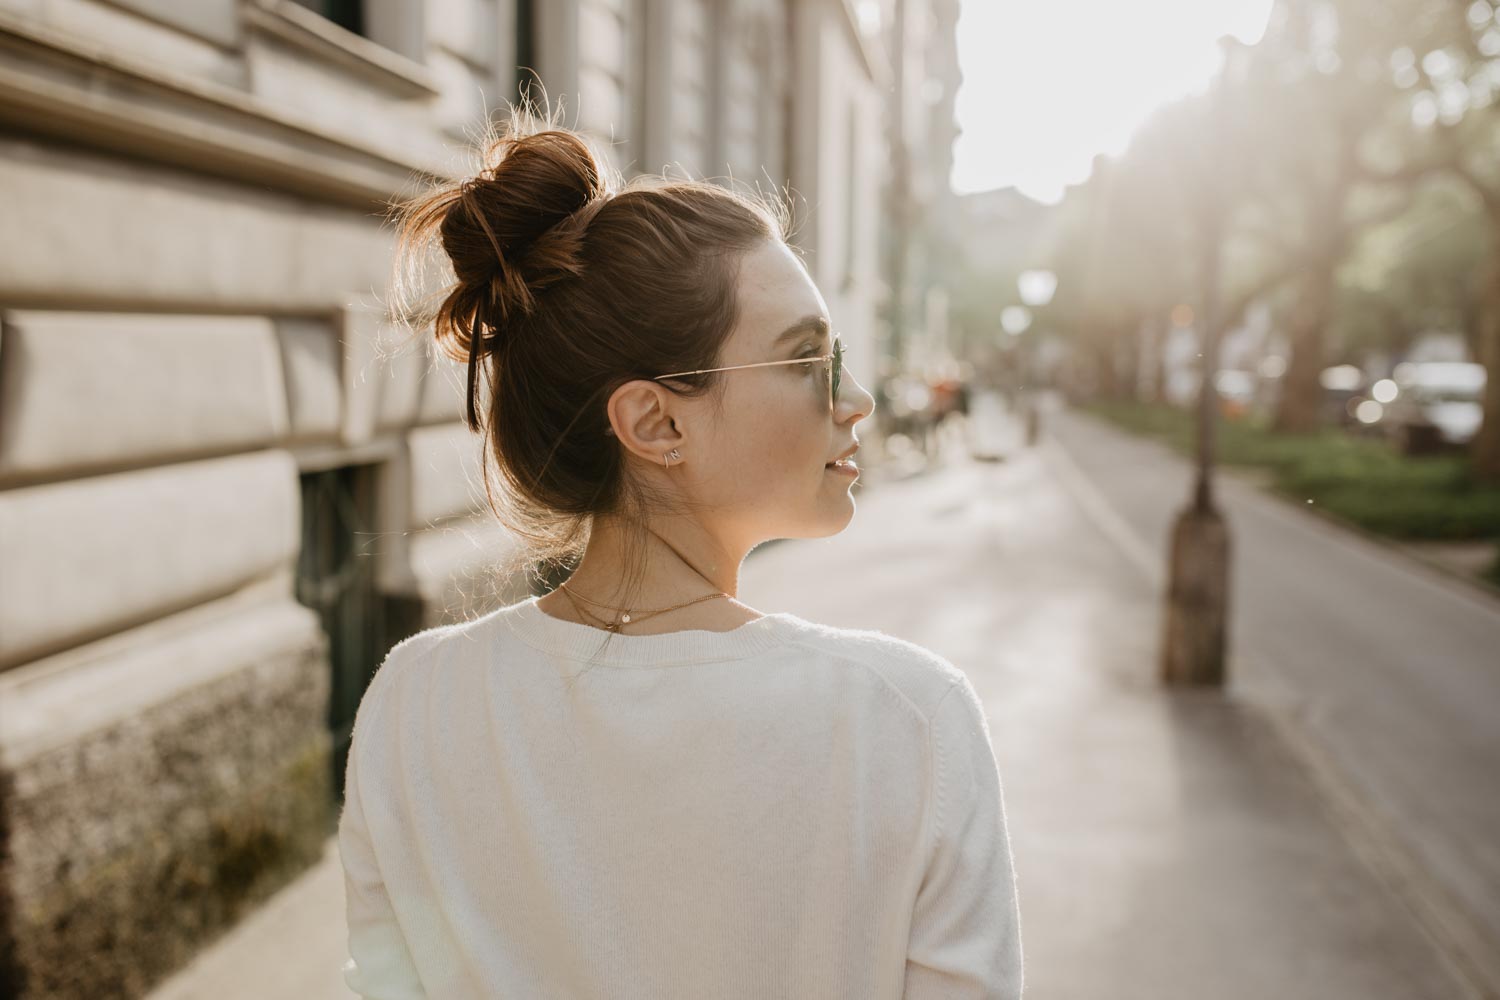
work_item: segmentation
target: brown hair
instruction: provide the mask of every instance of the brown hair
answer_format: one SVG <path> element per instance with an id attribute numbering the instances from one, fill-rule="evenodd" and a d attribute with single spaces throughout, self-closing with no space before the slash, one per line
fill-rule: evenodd
<path id="1" fill-rule="evenodd" d="M 768 240 L 786 241 L 788 214 L 783 202 L 710 183 L 645 175 L 623 184 L 594 154 L 585 135 L 559 126 L 528 104 L 512 110 L 503 131 L 491 125 L 483 139 L 479 172 L 463 182 L 445 183 L 395 206 L 398 237 L 394 290 L 408 304 L 412 279 L 430 242 L 440 242 L 453 278 L 422 302 L 402 305 L 406 321 L 433 334 L 448 357 L 468 364 L 466 418 L 469 428 L 484 435 L 482 467 L 491 510 L 525 545 L 507 576 L 522 568 L 546 580 L 582 555 L 595 515 L 609 514 L 637 526 L 625 591 L 632 594 L 644 575 L 645 513 L 683 508 L 680 502 L 626 476 L 625 449 L 609 432 L 606 404 L 616 388 L 630 380 L 714 367 L 738 317 L 736 286 L 742 254 Z M 670 390 L 718 400 L 719 373 L 674 378 Z M 490 489 L 491 459 L 504 487 Z"/>

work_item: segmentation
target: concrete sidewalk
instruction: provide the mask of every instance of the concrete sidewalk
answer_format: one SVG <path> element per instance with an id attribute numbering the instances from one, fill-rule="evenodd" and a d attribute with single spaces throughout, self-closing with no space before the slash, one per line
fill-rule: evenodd
<path id="1" fill-rule="evenodd" d="M 1438 1000 L 1474 996 L 1356 848 L 1358 836 L 1325 800 L 1265 708 L 1230 691 L 1170 692 L 1153 679 L 1160 598 L 1042 448 L 1024 449 L 1014 424 L 987 399 L 976 402 L 974 433 L 998 439 L 1004 462 L 969 462 L 958 437 L 924 475 L 886 479 L 857 494 L 858 514 L 848 530 L 834 538 L 767 545 L 746 563 L 741 595 L 750 605 L 838 625 L 879 629 L 934 648 L 967 672 L 985 703 L 1002 778 L 1020 891 L 1028 1000 L 1264 1000 Z M 154 995 L 156 1000 L 342 997 L 343 922 L 341 873 L 332 844 L 324 862 Z"/>
<path id="2" fill-rule="evenodd" d="M 334 838 L 328 838 L 321 861 L 149 995 L 151 1000 L 347 1000 L 358 996 L 344 986 L 341 971 L 346 949 L 343 876 Z"/>

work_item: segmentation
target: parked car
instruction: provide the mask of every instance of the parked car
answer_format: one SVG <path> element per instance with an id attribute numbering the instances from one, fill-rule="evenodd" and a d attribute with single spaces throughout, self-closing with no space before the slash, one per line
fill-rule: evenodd
<path id="1" fill-rule="evenodd" d="M 1356 365 L 1341 364 L 1325 368 L 1320 373 L 1322 419 L 1324 423 L 1348 428 L 1356 424 L 1354 408 L 1363 396 L 1368 380 L 1366 373 Z"/>
<path id="2" fill-rule="evenodd" d="M 1396 397 L 1384 406 L 1380 423 L 1406 454 L 1423 454 L 1466 445 L 1477 432 L 1482 419 L 1482 399 L 1486 378 L 1485 366 L 1470 362 L 1406 362 L 1397 366 L 1392 375 L 1396 388 Z"/>

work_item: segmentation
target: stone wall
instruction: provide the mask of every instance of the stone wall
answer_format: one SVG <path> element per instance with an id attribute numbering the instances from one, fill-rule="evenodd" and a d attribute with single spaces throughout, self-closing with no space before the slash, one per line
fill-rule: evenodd
<path id="1" fill-rule="evenodd" d="M 465 145 L 514 92 L 522 41 L 548 89 L 626 174 L 666 169 L 795 192 L 810 216 L 799 234 L 860 369 L 875 362 L 866 327 L 877 282 L 867 260 L 848 246 L 872 240 L 874 184 L 840 185 L 860 164 L 876 162 L 875 81 L 845 2 L 788 5 L 781 0 L 537 0 L 528 39 L 515 0 L 365 0 L 363 29 L 348 31 L 292 0 L 0 0 L 0 538 L 0 997 L 137 997 L 317 857 L 335 816 L 339 694 L 368 663 L 347 663 L 322 625 L 342 607 L 308 600 L 309 554 L 328 539 L 360 544 L 371 593 L 379 642 L 526 597 L 525 579 L 496 577 L 517 544 L 485 511 L 477 440 L 463 424 L 462 368 L 386 316 L 393 236 L 382 217 L 390 202 L 427 181 L 471 173 Z M 370 487 L 357 502 L 312 485 L 339 476 Z"/>
<path id="2" fill-rule="evenodd" d="M 2 973 L 14 997 L 136 997 L 317 859 L 333 824 L 328 748 L 326 640 L 307 611 L 271 604 L 227 612 L 217 621 L 185 625 L 182 633 L 90 663 L 65 696 L 60 681 L 6 687 L 7 710 L 27 715 L 8 729 L 1 804 L 6 835 L 9 959 Z M 157 699 L 110 698 L 120 686 L 137 683 L 170 690 Z M 110 702 L 114 710 L 87 714 L 69 711 L 73 694 Z"/>
<path id="3" fill-rule="evenodd" d="M 0 216 L 7 220 L 0 252 L 0 997 L 139 997 L 320 856 L 337 814 L 330 641 L 316 612 L 296 599 L 308 529 L 307 476 L 324 470 L 361 467 L 379 484 L 368 522 L 344 528 L 371 536 L 375 607 L 399 610 L 399 622 L 372 623 L 383 637 L 468 614 L 517 595 L 462 588 L 465 574 L 483 576 L 483 549 L 437 544 L 464 523 L 489 530 L 473 487 L 479 443 L 462 425 L 456 366 L 385 314 L 392 242 L 378 208 L 405 182 L 439 171 L 460 120 L 474 124 L 474 81 L 505 47 L 453 32 L 468 0 L 432 4 L 449 15 L 427 69 L 328 32 L 291 4 L 176 5 L 143 1 L 113 6 L 66 0 L 23 20 L 0 9 Z M 409 99 L 429 88 L 435 111 Z M 473 0 L 480 23 L 495 3 Z"/>

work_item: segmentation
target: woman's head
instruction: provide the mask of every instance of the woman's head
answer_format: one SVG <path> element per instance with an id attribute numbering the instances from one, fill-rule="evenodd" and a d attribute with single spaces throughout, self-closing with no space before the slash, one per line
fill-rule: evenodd
<path id="1" fill-rule="evenodd" d="M 611 418 L 625 445 L 645 459 L 664 450 L 679 449 L 682 465 L 671 472 L 681 489 L 704 506 L 704 517 L 731 550 L 741 552 L 769 537 L 821 537 L 842 530 L 852 514 L 851 475 L 826 467 L 857 444 L 855 425 L 872 411 L 874 399 L 845 371 L 835 407 L 829 410 L 829 364 L 766 364 L 829 355 L 835 334 L 825 302 L 801 261 L 781 239 L 767 239 L 739 256 L 734 285 L 736 316 L 713 367 L 727 367 L 710 399 L 663 391 L 662 382 L 634 381 L 617 388 L 610 401 Z"/>
<path id="2" fill-rule="evenodd" d="M 829 330 L 808 329 L 782 342 L 777 336 L 801 319 L 829 319 L 824 300 L 785 240 L 786 213 L 782 205 L 704 182 L 640 178 L 627 185 L 610 176 L 582 135 L 520 112 L 485 144 L 477 175 L 399 205 L 398 295 L 428 242 L 438 241 L 454 273 L 434 297 L 404 311 L 424 329 L 429 318 L 445 352 L 468 365 L 467 420 L 486 439 L 486 470 L 491 460 L 505 488 L 489 497 L 502 521 L 529 543 L 532 560 L 565 563 L 580 553 L 598 517 L 643 526 L 659 515 L 689 516 L 733 551 L 772 537 L 812 537 L 840 531 L 852 513 L 848 477 L 823 468 L 855 443 L 854 423 L 870 412 L 874 400 L 845 373 L 836 410 L 827 408 L 827 364 L 770 366 L 659 379 L 662 374 L 821 355 L 833 350 Z"/>

